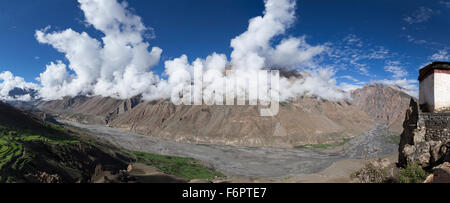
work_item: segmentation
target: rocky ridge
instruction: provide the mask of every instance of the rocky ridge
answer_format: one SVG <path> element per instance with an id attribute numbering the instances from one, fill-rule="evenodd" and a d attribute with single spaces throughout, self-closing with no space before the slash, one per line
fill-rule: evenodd
<path id="1" fill-rule="evenodd" d="M 245 146 L 292 147 L 311 144 L 321 144 L 341 142 L 345 139 L 356 137 L 373 128 L 376 123 L 386 124 L 391 131 L 400 134 L 405 111 L 398 111 L 406 107 L 411 97 L 393 86 L 375 85 L 369 85 L 352 93 L 352 101 L 335 102 L 309 97 L 301 97 L 289 102 L 280 103 L 280 113 L 274 117 L 260 117 L 258 107 L 250 106 L 175 106 L 169 100 L 151 101 L 145 101 L 139 96 L 130 99 L 122 100 L 100 97 L 89 97 L 81 96 L 53 101 L 41 102 L 36 106 L 41 110 L 57 115 L 66 120 L 88 124 L 104 124 L 109 126 L 163 139 L 199 144 L 211 144 Z"/>
<path id="2" fill-rule="evenodd" d="M 109 126 L 159 138 L 190 143 L 248 146 L 265 146 L 288 147 L 310 144 L 341 142 L 343 139 L 355 137 L 374 127 L 375 123 L 371 120 L 369 116 L 350 103 L 346 102 L 334 102 L 308 97 L 299 98 L 294 101 L 280 104 L 280 113 L 274 117 L 260 117 L 259 108 L 254 106 L 175 106 L 169 100 L 151 101 L 144 101 L 137 97 L 126 100 L 117 100 L 112 98 L 92 97 L 75 97 L 62 100 L 45 102 L 38 105 L 39 109 L 55 114 L 67 120 L 89 124 L 105 124 Z"/>
<path id="3" fill-rule="evenodd" d="M 375 122 L 380 123 L 386 124 L 389 130 L 396 133 L 400 134 L 403 129 L 403 123 L 406 111 L 408 108 L 410 101 L 412 97 L 404 92 L 400 87 L 396 86 L 389 86 L 377 84 L 372 84 L 356 90 L 351 93 L 352 103 L 359 107 L 363 111 L 367 113 Z"/>
<path id="4" fill-rule="evenodd" d="M 417 164 L 427 169 L 430 169 L 450 160 L 450 113 L 425 113 L 420 111 L 419 106 L 416 101 L 411 100 L 410 108 L 407 110 L 406 119 L 404 123 L 404 131 L 401 136 L 401 141 L 399 149 L 399 164 L 404 167 L 410 164 Z"/>

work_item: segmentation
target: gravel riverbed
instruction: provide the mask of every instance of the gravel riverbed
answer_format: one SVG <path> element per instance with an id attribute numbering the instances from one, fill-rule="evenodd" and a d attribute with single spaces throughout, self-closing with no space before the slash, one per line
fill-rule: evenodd
<path id="1" fill-rule="evenodd" d="M 282 178 L 291 175 L 317 173 L 327 168 L 337 161 L 352 159 L 361 159 L 365 157 L 380 157 L 389 155 L 397 152 L 398 146 L 388 142 L 386 126 L 380 125 L 358 137 L 354 138 L 343 145 L 338 147 L 334 150 L 310 149 L 294 149 L 259 147 L 248 147 L 205 145 L 200 145 L 181 143 L 162 140 L 100 125 L 88 125 L 60 120 L 59 122 L 89 131 L 91 135 L 103 139 L 126 149 L 151 153 L 166 155 L 189 157 L 203 161 L 210 164 L 224 173 L 229 176 L 233 176 L 263 178 Z"/>

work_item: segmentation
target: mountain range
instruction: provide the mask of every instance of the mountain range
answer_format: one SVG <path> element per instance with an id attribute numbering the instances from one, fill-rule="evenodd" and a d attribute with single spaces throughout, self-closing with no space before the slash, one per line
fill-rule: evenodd
<path id="1" fill-rule="evenodd" d="M 371 129 L 377 124 L 385 124 L 390 132 L 401 134 L 405 112 L 412 97 L 408 95 L 398 87 L 372 84 L 351 92 L 351 100 L 335 102 L 312 97 L 301 97 L 291 101 L 280 103 L 280 113 L 274 117 L 260 117 L 258 107 L 252 106 L 175 106 L 169 100 L 145 101 L 139 96 L 124 100 L 96 96 L 90 97 L 85 96 L 67 97 L 61 100 L 35 102 L 33 106 L 39 110 L 53 114 L 61 119 L 88 124 L 100 124 L 162 139 L 199 144 L 208 144 L 246 146 L 292 147 L 312 144 L 335 143 L 346 139 L 355 137 Z M 15 104 L 24 107 L 23 103 Z"/>
<path id="2" fill-rule="evenodd" d="M 166 140 L 198 144 L 230 145 L 235 146 L 260 146 L 289 148 L 314 144 L 323 144 L 340 143 L 344 140 L 358 136 L 380 124 L 384 124 L 390 132 L 400 134 L 402 122 L 411 97 L 395 86 L 387 86 L 374 84 L 352 91 L 350 101 L 334 102 L 312 97 L 301 97 L 289 102 L 280 103 L 280 113 L 274 117 L 260 117 L 258 106 L 175 106 L 169 100 L 145 101 L 139 96 L 124 100 L 110 98 L 81 96 L 50 101 L 13 102 L 9 103 L 22 110 L 0 102 L 0 139 L 2 158 L 0 162 L 0 182 L 128 182 L 130 167 L 137 167 L 138 172 L 142 170 L 159 171 L 165 169 L 172 164 L 170 160 L 185 160 L 186 167 L 191 167 L 196 171 L 198 167 L 205 171 L 200 178 L 213 178 L 219 174 L 207 165 L 196 165 L 198 161 L 181 158 L 168 158 L 128 151 L 92 137 L 76 128 L 67 128 L 60 126 L 54 118 L 88 124 L 100 124 Z M 183 172 L 180 179 L 166 174 L 178 174 L 177 168 L 159 173 L 169 181 L 182 182 L 196 176 L 187 175 Z M 153 175 L 144 178 L 142 182 L 155 181 Z M 150 164 L 136 164 L 137 162 Z"/>

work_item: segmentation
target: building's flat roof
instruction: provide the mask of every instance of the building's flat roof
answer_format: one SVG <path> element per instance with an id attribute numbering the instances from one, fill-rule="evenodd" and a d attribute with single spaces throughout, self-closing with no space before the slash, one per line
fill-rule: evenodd
<path id="1" fill-rule="evenodd" d="M 419 81 L 421 81 L 423 80 L 431 74 L 433 70 L 450 70 L 450 62 L 433 62 L 421 69 L 420 70 Z"/>

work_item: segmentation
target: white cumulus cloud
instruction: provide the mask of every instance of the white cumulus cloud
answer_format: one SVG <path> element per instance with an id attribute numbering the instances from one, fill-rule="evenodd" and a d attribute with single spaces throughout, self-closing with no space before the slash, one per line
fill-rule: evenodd
<path id="1" fill-rule="evenodd" d="M 52 81 L 42 83 L 41 96 L 47 99 L 56 99 L 66 96 L 74 96 L 80 94 L 87 94 L 125 98 L 131 97 L 145 92 L 160 80 L 149 69 L 159 62 L 162 51 L 159 47 L 150 48 L 149 43 L 145 42 L 145 35 L 149 28 L 145 27 L 140 18 L 127 10 L 127 4 L 115 1 L 95 0 L 79 0 L 80 7 L 84 13 L 87 24 L 102 32 L 105 36 L 100 41 L 90 36 L 85 32 L 80 33 L 70 29 L 58 32 L 48 32 L 49 28 L 36 31 L 36 39 L 41 43 L 50 45 L 65 55 L 69 62 L 68 67 L 75 73 L 68 76 L 65 65 L 60 62 L 48 64 L 46 73 L 41 74 L 41 81 Z M 49 72 L 58 72 L 61 78 L 49 77 Z"/>
<path id="2" fill-rule="evenodd" d="M 48 64 L 45 71 L 37 79 L 41 84 L 37 88 L 41 97 L 47 100 L 59 99 L 65 96 L 88 95 L 96 95 L 123 99 L 141 95 L 147 100 L 169 99 L 173 90 L 178 91 L 193 84 L 191 80 L 195 81 L 200 78 L 194 75 L 195 70 L 203 70 L 203 85 L 202 89 L 206 99 L 212 99 L 222 85 L 229 80 L 244 81 L 235 83 L 230 89 L 245 90 L 246 81 L 256 81 L 258 77 L 258 71 L 268 69 L 295 69 L 303 75 L 295 80 L 285 78 L 281 79 L 280 95 L 283 100 L 305 95 L 315 96 L 331 100 L 340 100 L 348 98 L 347 94 L 336 86 L 335 70 L 328 68 L 318 68 L 316 58 L 328 48 L 323 45 L 314 46 L 307 43 L 304 36 L 287 36 L 286 33 L 296 20 L 295 12 L 297 4 L 295 0 L 265 0 L 265 10 L 263 15 L 251 19 L 247 30 L 230 41 L 233 50 L 229 59 L 225 54 L 213 53 L 204 59 L 199 58 L 190 63 L 187 55 L 164 62 L 166 79 L 162 79 L 159 75 L 154 74 L 150 69 L 160 62 L 162 49 L 158 47 L 151 47 L 147 40 L 154 36 L 153 29 L 145 26 L 140 17 L 130 12 L 126 0 L 120 3 L 116 0 L 78 0 L 85 17 L 84 23 L 103 33 L 102 37 L 98 39 L 91 36 L 86 32 L 77 31 L 70 28 L 56 32 L 49 26 L 35 32 L 35 36 L 38 42 L 49 45 L 65 55 L 67 63 L 57 60 Z M 237 72 L 231 75 L 225 75 L 225 67 L 230 67 Z M 248 92 L 242 91 L 237 94 L 248 94 Z"/>
<path id="3" fill-rule="evenodd" d="M 12 91 L 17 88 L 21 89 L 22 90 L 31 90 L 31 91 L 35 90 L 39 88 L 39 86 L 33 83 L 25 82 L 24 78 L 16 76 L 14 76 L 11 72 L 7 71 L 0 73 L 0 100 L 11 101 L 15 100 L 24 101 L 28 101 L 32 99 L 32 95 L 28 94 L 14 95 L 10 95 L 11 91 Z"/>
<path id="4" fill-rule="evenodd" d="M 282 78 L 280 82 L 280 96 L 282 100 L 286 100 L 305 95 L 312 96 L 317 96 L 325 99 L 334 100 L 340 100 L 348 98 L 347 94 L 337 88 L 334 76 L 335 72 L 330 69 L 322 69 L 312 68 L 317 66 L 314 61 L 315 57 L 324 52 L 326 48 L 325 46 L 312 46 L 307 43 L 304 36 L 300 37 L 285 37 L 281 39 L 279 44 L 273 44 L 272 41 L 275 37 L 283 36 L 295 21 L 295 16 L 296 2 L 292 0 L 266 0 L 264 15 L 253 18 L 249 21 L 248 29 L 244 33 L 231 40 L 231 46 L 233 50 L 231 54 L 230 67 L 239 74 L 234 74 L 232 79 L 238 81 L 257 80 L 257 71 L 265 69 L 279 68 L 296 69 L 303 73 L 303 78 L 292 81 L 286 78 Z M 214 88 L 223 84 L 227 79 L 223 74 L 227 64 L 225 55 L 220 56 L 214 53 L 206 59 L 197 59 L 190 65 L 185 55 L 179 58 L 166 62 L 166 72 L 169 77 L 169 84 L 174 83 L 171 81 L 183 81 L 183 84 L 178 84 L 179 87 L 186 85 L 187 81 L 193 77 L 192 73 L 195 68 L 203 67 L 204 73 L 205 86 L 204 94 L 212 93 Z M 235 87 L 229 88 L 241 90 L 245 89 L 247 84 L 238 82 Z M 204 63 L 212 58 L 216 58 L 217 63 Z M 237 94 L 244 94 L 241 91 Z"/>

